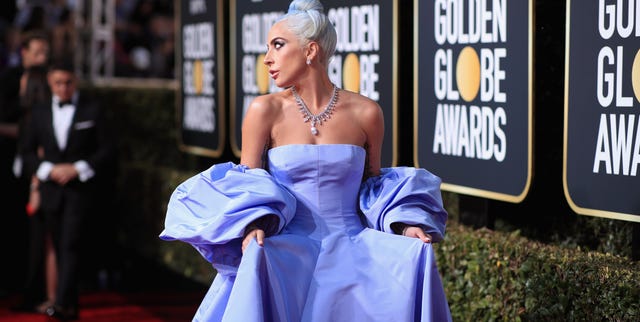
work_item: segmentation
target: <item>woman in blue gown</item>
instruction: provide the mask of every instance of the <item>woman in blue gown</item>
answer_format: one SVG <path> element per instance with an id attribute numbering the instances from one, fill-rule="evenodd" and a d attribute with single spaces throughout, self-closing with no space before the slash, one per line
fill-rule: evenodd
<path id="1" fill-rule="evenodd" d="M 217 164 L 179 185 L 170 199 L 162 239 L 183 241 L 192 244 L 216 269 L 217 275 L 194 317 L 196 321 L 448 321 L 451 317 L 437 268 L 431 243 L 442 240 L 447 216 L 442 203 L 439 178 L 423 169 L 405 167 L 379 168 L 384 126 L 382 112 L 377 103 L 361 95 L 334 87 L 327 73 L 328 61 L 335 51 L 336 33 L 318 0 L 293 0 L 286 14 L 270 29 L 264 61 L 275 84 L 286 90 L 257 97 L 249 106 L 243 122 L 241 164 L 228 162 Z"/>

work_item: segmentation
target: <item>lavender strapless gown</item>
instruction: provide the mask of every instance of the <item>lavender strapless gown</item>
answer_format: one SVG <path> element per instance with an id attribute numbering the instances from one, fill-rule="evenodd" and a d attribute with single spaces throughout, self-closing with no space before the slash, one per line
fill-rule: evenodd
<path id="1" fill-rule="evenodd" d="M 269 171 L 227 163 L 218 164 L 186 181 L 177 188 L 170 200 L 164 230 L 160 237 L 165 240 L 179 240 L 192 244 L 215 268 L 218 274 L 194 317 L 196 321 L 451 321 L 450 312 L 437 269 L 432 246 L 417 239 L 391 234 L 390 223 L 402 222 L 420 225 L 438 241 L 443 238 L 447 214 L 442 205 L 439 178 L 425 170 L 407 167 L 383 168 L 381 175 L 362 182 L 366 151 L 361 147 L 341 144 L 323 145 L 301 145 L 278 146 L 268 151 Z M 274 235 L 266 239 L 262 248 L 254 240 L 242 255 L 241 242 L 244 229 L 250 222 L 267 214 L 275 214 L 279 219 Z"/>

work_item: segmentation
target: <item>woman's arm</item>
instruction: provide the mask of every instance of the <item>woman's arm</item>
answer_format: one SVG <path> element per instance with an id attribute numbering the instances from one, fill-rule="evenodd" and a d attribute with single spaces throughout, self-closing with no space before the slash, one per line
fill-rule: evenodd
<path id="1" fill-rule="evenodd" d="M 273 124 L 274 115 L 276 111 L 269 96 L 259 96 L 250 103 L 243 121 L 242 130 L 242 137 L 241 156 L 240 163 L 251 168 L 261 168 L 263 164 L 263 154 L 270 141 L 271 133 L 271 128 Z"/>
<path id="2" fill-rule="evenodd" d="M 365 170 L 365 178 L 368 177 L 380 175 L 381 159 L 381 151 L 384 135 L 384 119 L 382 110 L 376 102 L 365 98 L 362 113 L 359 114 L 361 126 L 366 136 L 365 148 L 367 149 L 367 162 Z"/>
<path id="3" fill-rule="evenodd" d="M 264 155 L 269 144 L 271 136 L 271 130 L 274 116 L 277 112 L 268 96 L 260 96 L 253 100 L 248 109 L 243 121 L 242 130 L 242 147 L 240 163 L 251 168 L 262 168 Z M 266 218 L 275 216 L 260 217 L 245 228 L 245 233 L 242 244 L 242 251 L 244 251 L 251 241 L 254 237 L 259 245 L 263 246 L 266 235 L 265 230 L 266 221 L 271 220 L 278 220 L 278 218 Z"/>
<path id="4" fill-rule="evenodd" d="M 381 160 L 381 150 L 384 134 L 384 118 L 381 108 L 374 102 L 370 102 L 369 106 L 367 106 L 362 114 L 362 126 L 367 136 L 368 169 L 364 169 L 367 171 L 366 176 L 376 176 L 380 174 Z M 421 239 L 424 243 L 430 243 L 432 239 L 430 235 L 424 232 L 422 228 L 418 226 L 413 226 L 398 222 L 391 225 L 395 233 L 409 237 Z"/>

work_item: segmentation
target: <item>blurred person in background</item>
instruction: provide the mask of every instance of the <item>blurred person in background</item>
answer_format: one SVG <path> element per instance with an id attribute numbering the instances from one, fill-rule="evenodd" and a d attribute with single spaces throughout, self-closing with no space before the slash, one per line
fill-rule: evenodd
<path id="1" fill-rule="evenodd" d="M 143 77 L 174 78 L 174 73 L 174 16 L 173 1 L 167 0 L 141 0 L 132 2 L 117 0 L 115 4 L 116 8 L 115 40 L 114 49 L 116 61 L 115 75 L 119 77 Z"/>
<path id="2" fill-rule="evenodd" d="M 77 40 L 74 21 L 74 12 L 69 8 L 64 7 L 61 12 L 58 20 L 51 30 L 51 54 L 52 60 L 70 59 L 74 57 L 75 53 Z"/>
<path id="3" fill-rule="evenodd" d="M 68 61 L 52 63 L 48 73 L 48 81 L 52 95 L 46 103 L 33 109 L 25 141 L 25 169 L 36 174 L 40 196 L 40 207 L 46 226 L 50 229 L 57 261 L 58 282 L 54 304 L 47 308 L 46 315 L 61 320 L 78 319 L 79 279 L 79 268 L 83 262 L 81 251 L 83 238 L 88 236 L 83 236 L 83 222 L 91 216 L 99 213 L 95 200 L 98 200 L 102 180 L 110 180 L 108 171 L 113 165 L 113 137 L 106 122 L 103 111 L 98 102 L 77 91 L 77 79 L 74 73 L 74 66 Z M 37 153 L 42 146 L 42 154 Z"/>
<path id="4" fill-rule="evenodd" d="M 22 32 L 28 32 L 36 30 L 46 30 L 50 27 L 47 23 L 47 14 L 44 7 L 40 5 L 36 5 L 29 9 L 29 14 L 28 19 L 22 28 Z"/>
<path id="5" fill-rule="evenodd" d="M 15 34 L 14 29 L 12 25 L 17 9 L 15 1 L 2 1 L 0 4 L 0 70 L 3 70 L 9 66 L 13 66 L 10 63 L 11 58 L 17 46 L 14 45 L 16 41 L 12 41 Z"/>
<path id="6" fill-rule="evenodd" d="M 3 257 L 13 259 L 0 267 L 0 285 L 7 288 L 6 291 L 13 291 L 22 286 L 20 282 L 24 280 L 26 257 L 28 246 L 27 219 L 25 211 L 26 196 L 23 192 L 26 188 L 14 174 L 14 165 L 16 157 L 20 118 L 23 111 L 20 105 L 20 83 L 24 71 L 34 66 L 46 64 L 49 56 L 49 44 L 48 39 L 43 32 L 31 32 L 23 36 L 20 52 L 21 61 L 19 65 L 4 70 L 0 77 L 0 195 L 1 219 L 4 227 L 7 227 L 6 233 L 0 234 L 0 245 Z"/>
<path id="7" fill-rule="evenodd" d="M 54 304 L 57 282 L 56 259 L 50 233 L 46 228 L 43 214 L 39 211 L 40 201 L 40 194 L 38 188 L 39 181 L 33 174 L 26 171 L 23 166 L 22 158 L 24 151 L 24 142 L 33 107 L 44 105 L 50 98 L 51 94 L 47 79 L 47 67 L 43 65 L 29 67 L 21 76 L 20 91 L 20 101 L 23 111 L 19 129 L 19 138 L 18 153 L 14 167 L 14 174 L 30 187 L 24 193 L 28 195 L 26 209 L 29 220 L 29 245 L 27 273 L 22 302 L 15 309 L 22 311 L 44 313 L 48 307 Z M 42 157 L 44 151 L 40 147 L 37 154 Z"/>

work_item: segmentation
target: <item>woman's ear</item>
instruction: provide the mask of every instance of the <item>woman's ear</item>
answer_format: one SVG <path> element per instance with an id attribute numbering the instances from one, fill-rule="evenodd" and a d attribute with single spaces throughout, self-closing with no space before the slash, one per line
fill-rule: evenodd
<path id="1" fill-rule="evenodd" d="M 305 54 L 307 61 L 308 62 L 313 61 L 319 58 L 319 51 L 320 49 L 318 43 L 314 41 L 310 41 L 306 47 L 306 51 Z"/>

